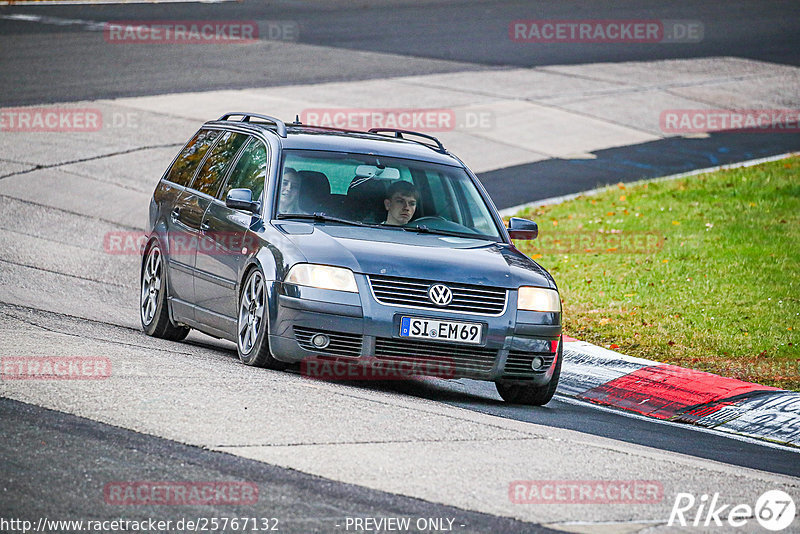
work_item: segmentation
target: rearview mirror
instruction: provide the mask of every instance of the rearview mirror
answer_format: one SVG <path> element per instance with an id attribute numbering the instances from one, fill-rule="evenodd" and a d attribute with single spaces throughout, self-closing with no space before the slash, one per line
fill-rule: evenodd
<path id="1" fill-rule="evenodd" d="M 538 226 L 536 222 L 521 218 L 513 217 L 510 218 L 508 227 L 510 239 L 525 240 L 535 240 L 538 236 Z"/>
<path id="2" fill-rule="evenodd" d="M 225 202 L 226 206 L 230 208 L 252 212 L 254 213 L 258 211 L 259 207 L 259 202 L 252 200 L 252 192 L 250 189 L 242 188 L 237 188 L 235 189 L 231 189 L 227 194 Z"/>
<path id="3" fill-rule="evenodd" d="M 400 178 L 400 174 L 399 169 L 390 167 L 379 167 L 371 165 L 359 165 L 356 169 L 356 176 L 360 178 L 380 178 L 392 180 L 396 180 Z"/>

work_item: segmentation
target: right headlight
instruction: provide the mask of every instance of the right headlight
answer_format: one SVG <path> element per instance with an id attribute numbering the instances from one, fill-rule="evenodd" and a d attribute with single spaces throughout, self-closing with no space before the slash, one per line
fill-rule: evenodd
<path id="1" fill-rule="evenodd" d="M 519 288 L 518 299 L 518 309 L 523 310 L 546 312 L 561 312 L 562 310 L 559 293 L 555 290 L 543 288 L 523 286 Z"/>
<path id="2" fill-rule="evenodd" d="M 351 292 L 358 292 L 358 290 L 353 272 L 349 269 L 338 267 L 324 265 L 310 264 L 296 264 L 290 270 L 284 281 L 290 283 L 305 286 L 327 289 Z"/>

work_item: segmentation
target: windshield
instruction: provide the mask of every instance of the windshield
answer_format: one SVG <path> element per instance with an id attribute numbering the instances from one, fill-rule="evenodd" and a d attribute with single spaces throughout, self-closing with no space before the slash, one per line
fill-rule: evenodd
<path id="1" fill-rule="evenodd" d="M 312 219 L 354 223 L 415 231 L 500 239 L 500 234 L 489 209 L 465 170 L 460 168 L 420 161 L 369 155 L 305 150 L 284 150 L 278 200 L 278 218 L 286 218 L 315 215 Z"/>

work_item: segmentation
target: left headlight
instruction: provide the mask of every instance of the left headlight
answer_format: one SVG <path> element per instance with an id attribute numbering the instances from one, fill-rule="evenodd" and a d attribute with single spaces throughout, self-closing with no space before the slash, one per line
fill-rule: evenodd
<path id="1" fill-rule="evenodd" d="M 546 312 L 561 312 L 562 310 L 559 293 L 555 290 L 543 288 L 523 286 L 519 288 L 518 309 L 523 310 Z"/>
<path id="2" fill-rule="evenodd" d="M 353 272 L 349 269 L 324 265 L 308 264 L 296 264 L 290 270 L 284 281 L 287 283 L 324 289 L 336 290 L 350 292 L 358 292 L 358 290 Z"/>

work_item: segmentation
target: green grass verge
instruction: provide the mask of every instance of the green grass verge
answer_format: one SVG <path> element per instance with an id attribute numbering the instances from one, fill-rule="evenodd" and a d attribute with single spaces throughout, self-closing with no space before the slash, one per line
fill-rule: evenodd
<path id="1" fill-rule="evenodd" d="M 524 210 L 520 215 L 539 222 L 539 240 L 517 243 L 521 249 L 549 270 L 557 280 L 564 305 L 565 333 L 627 354 L 783 388 L 800 390 L 800 350 L 798 344 L 800 325 L 800 157 L 755 166 L 627 187 L 621 184 L 595 196 L 583 196 L 561 204 Z"/>

